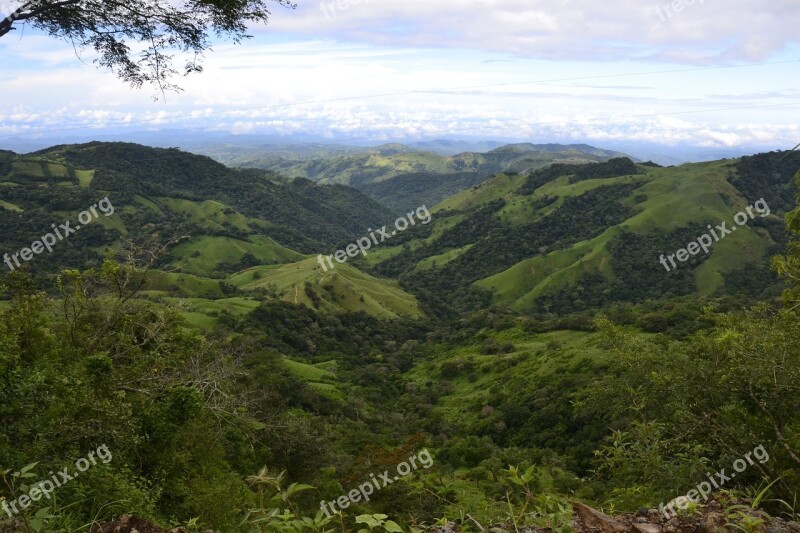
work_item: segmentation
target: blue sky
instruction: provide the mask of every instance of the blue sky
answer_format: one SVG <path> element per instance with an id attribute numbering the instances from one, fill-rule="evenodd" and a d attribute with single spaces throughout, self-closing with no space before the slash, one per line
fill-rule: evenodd
<path id="1" fill-rule="evenodd" d="M 598 145 L 635 141 L 671 146 L 789 148 L 800 142 L 800 51 L 796 29 L 800 24 L 800 7 L 795 0 L 702 0 L 590 2 L 586 0 L 409 0 L 311 1 L 291 10 L 275 5 L 269 26 L 252 28 L 253 38 L 238 47 L 219 42 L 208 55 L 204 72 L 178 81 L 185 90 L 155 102 L 153 88 L 133 89 L 92 65 L 92 51 L 83 51 L 79 60 L 71 45 L 25 29 L 0 38 L 0 52 L 4 66 L 0 79 L 0 147 L 13 138 L 61 140 L 102 134 L 182 129 L 219 134 L 270 134 L 288 138 L 312 136 L 340 142 L 374 143 L 450 137 L 548 142 L 589 142 Z M 0 1 L 0 11 L 17 4 Z"/>

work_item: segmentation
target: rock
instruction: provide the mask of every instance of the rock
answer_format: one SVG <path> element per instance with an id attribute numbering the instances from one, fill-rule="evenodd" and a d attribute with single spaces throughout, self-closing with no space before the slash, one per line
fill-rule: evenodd
<path id="1" fill-rule="evenodd" d="M 673 533 L 679 530 L 681 526 L 680 520 L 676 517 L 673 517 L 666 522 L 663 526 L 665 533 Z"/>
<path id="2" fill-rule="evenodd" d="M 727 520 L 721 512 L 713 511 L 704 516 L 700 525 L 700 530 L 705 533 L 715 533 L 725 531 Z"/>
<path id="3" fill-rule="evenodd" d="M 584 530 L 595 529 L 599 530 L 605 533 L 625 533 L 631 531 L 630 527 L 598 511 L 579 502 L 575 502 L 573 505 L 574 516 L 578 523 L 581 524 Z"/>
<path id="4" fill-rule="evenodd" d="M 706 506 L 707 510 L 712 511 L 722 511 L 722 506 L 718 501 L 714 500 L 711 500 Z"/>
<path id="5" fill-rule="evenodd" d="M 789 524 L 783 519 L 778 517 L 773 519 L 772 519 L 771 523 L 769 523 L 766 529 L 766 533 L 792 533 Z"/>
<path id="6" fill-rule="evenodd" d="M 662 533 L 662 529 L 660 526 L 653 524 L 646 524 L 638 523 L 632 525 L 633 530 L 638 533 Z"/>

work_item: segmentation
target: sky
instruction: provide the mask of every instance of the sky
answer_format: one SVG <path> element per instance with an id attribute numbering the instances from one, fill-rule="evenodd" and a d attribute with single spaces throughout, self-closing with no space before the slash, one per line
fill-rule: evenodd
<path id="1" fill-rule="evenodd" d="M 93 65 L 91 51 L 76 52 L 70 44 L 24 28 L 0 38 L 0 149 L 21 141 L 66 142 L 111 134 L 119 136 L 185 130 L 215 136 L 273 135 L 285 140 L 313 138 L 348 144 L 373 144 L 453 138 L 538 142 L 586 142 L 603 147 L 632 142 L 713 148 L 788 149 L 800 142 L 800 2 L 796 0 L 620 0 L 603 2 L 578 0 L 310 0 L 291 10 L 274 3 L 270 23 L 250 28 L 253 38 L 238 46 L 218 41 L 206 59 L 204 72 L 176 80 L 185 91 L 154 100 L 154 88 L 135 89 Z M 0 12 L 19 4 L 13 0 L 0 0 Z"/>

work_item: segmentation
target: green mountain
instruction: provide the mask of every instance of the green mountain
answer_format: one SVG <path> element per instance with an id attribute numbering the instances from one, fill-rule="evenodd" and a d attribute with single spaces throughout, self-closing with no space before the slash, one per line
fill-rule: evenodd
<path id="1" fill-rule="evenodd" d="M 178 235 L 180 241 L 157 266 L 161 273 L 153 278 L 146 293 L 151 298 L 183 297 L 216 300 L 220 305 L 191 305 L 188 312 L 217 311 L 223 306 L 236 314 L 252 308 L 247 302 L 258 302 L 261 297 L 281 298 L 297 286 L 303 297 L 301 303 L 312 305 L 305 288 L 307 282 L 323 288 L 324 312 L 368 312 L 383 317 L 412 317 L 420 314 L 415 299 L 398 288 L 396 282 L 376 279 L 345 265 L 337 270 L 334 282 L 326 282 L 321 274 L 308 267 L 307 254 L 327 253 L 361 236 L 368 227 L 376 227 L 393 218 L 387 210 L 350 187 L 318 185 L 303 179 L 287 180 L 266 171 L 232 170 L 206 157 L 180 152 L 119 143 L 94 143 L 83 145 L 59 146 L 24 156 L 6 152 L 0 153 L 0 220 L 6 229 L 0 242 L 8 254 L 26 247 L 52 229 L 50 224 L 76 219 L 78 213 L 106 197 L 114 212 L 110 217 L 100 213 L 96 220 L 29 264 L 32 272 L 44 275 L 69 267 L 80 268 L 100 262 L 106 247 L 118 247 L 122 240 L 165 239 Z M 254 267 L 270 268 L 282 265 L 305 274 L 288 278 L 269 271 L 258 285 L 242 282 Z M 392 298 L 379 298 L 380 293 L 390 294 Z"/>
<path id="2" fill-rule="evenodd" d="M 465 152 L 448 155 L 398 144 L 389 144 L 372 148 L 336 152 L 321 146 L 316 152 L 308 150 L 284 151 L 249 149 L 244 156 L 239 148 L 228 151 L 223 147 L 216 147 L 210 153 L 227 164 L 268 169 L 286 176 L 304 178 L 318 182 L 348 185 L 358 189 L 399 213 L 423 205 L 431 206 L 456 193 L 483 182 L 494 173 L 503 172 L 527 173 L 555 162 L 580 163 L 604 161 L 624 154 L 583 145 L 532 144 L 524 143 L 498 147 L 485 153 Z"/>
<path id="3" fill-rule="evenodd" d="M 703 296 L 743 292 L 756 296 L 775 295 L 780 290 L 766 260 L 785 243 L 781 218 L 791 205 L 794 188 L 787 183 L 799 155 L 765 154 L 754 157 L 664 168 L 620 158 L 594 163 L 559 162 L 527 173 L 502 172 L 476 185 L 480 172 L 437 174 L 425 182 L 420 174 L 407 174 L 363 186 L 368 192 L 395 197 L 392 209 L 408 208 L 420 196 L 448 197 L 435 208 L 433 224 L 409 229 L 385 245 L 341 268 L 326 282 L 309 257 L 333 252 L 393 218 L 390 211 L 349 186 L 316 184 L 303 178 L 287 179 L 270 171 L 231 169 L 202 156 L 123 143 L 92 143 L 84 145 L 59 146 L 27 155 L 0 152 L 0 218 L 5 224 L 4 249 L 17 251 L 48 230 L 49 222 L 63 220 L 107 196 L 117 212 L 75 235 L 51 254 L 39 255 L 31 266 L 35 273 L 99 262 L 103 248 L 129 238 L 184 236 L 158 267 L 166 273 L 149 289 L 151 297 L 256 298 L 266 295 L 329 312 L 366 312 L 383 318 L 420 316 L 419 303 L 406 293 L 416 294 L 429 309 L 464 309 L 492 303 L 527 312 L 567 313 L 606 306 L 614 302 L 639 302 L 693 294 Z M 771 212 L 767 216 L 756 216 L 709 250 L 669 270 L 659 262 L 723 221 L 733 225 L 733 216 L 763 197 Z M 533 152 L 565 155 L 558 145 L 512 145 L 474 156 L 475 165 L 524 165 Z M 420 152 L 396 144 L 376 151 L 395 162 L 419 156 Z M 580 145 L 587 157 L 602 158 L 610 154 Z M 455 161 L 428 153 L 427 158 Z"/>
<path id="4" fill-rule="evenodd" d="M 636 164 L 625 158 L 587 165 L 558 164 L 527 174 L 499 174 L 477 187 L 451 197 L 434 208 L 431 234 L 414 237 L 373 263 L 374 273 L 400 278 L 402 286 L 418 294 L 434 295 L 441 301 L 457 303 L 462 309 L 491 302 L 527 312 L 553 312 L 561 314 L 606 306 L 614 302 L 640 302 L 650 299 L 665 299 L 688 294 L 703 296 L 744 292 L 753 296 L 777 295 L 780 289 L 768 265 L 769 256 L 780 250 L 786 241 L 782 217 L 792 204 L 796 188 L 789 180 L 800 163 L 800 155 L 775 153 L 745 158 L 662 168 L 649 164 Z M 732 234 L 712 245 L 708 254 L 701 253 L 667 271 L 660 261 L 661 255 L 674 253 L 722 222 L 735 227 L 734 216 L 762 198 L 769 210 L 750 218 Z"/>

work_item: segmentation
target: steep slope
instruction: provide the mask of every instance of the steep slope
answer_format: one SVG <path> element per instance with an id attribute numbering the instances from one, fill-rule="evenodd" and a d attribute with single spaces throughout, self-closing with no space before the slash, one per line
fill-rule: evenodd
<path id="1" fill-rule="evenodd" d="M 512 306 L 518 310 L 566 313 L 604 306 L 616 301 L 634 302 L 692 294 L 743 293 L 766 296 L 780 291 L 766 263 L 785 240 L 781 216 L 792 203 L 795 190 L 789 179 L 800 165 L 800 154 L 773 153 L 732 161 L 728 160 L 666 168 L 619 159 L 588 165 L 554 165 L 526 176 L 501 174 L 479 186 L 450 198 L 435 208 L 432 235 L 413 239 L 401 250 L 373 265 L 377 273 L 400 277 L 403 286 L 420 294 L 430 294 L 463 309 L 492 302 Z M 709 254 L 700 253 L 667 272 L 659 256 L 674 253 L 724 221 L 738 230 L 711 246 Z M 741 225 L 734 224 L 734 216 L 764 197 L 764 206 Z"/>
<path id="2" fill-rule="evenodd" d="M 216 199 L 248 216 L 272 224 L 266 233 L 282 244 L 311 254 L 322 245 L 330 245 L 352 237 L 372 225 L 391 217 L 386 210 L 354 190 L 342 187 L 318 187 L 305 180 L 285 180 L 276 175 L 259 171 L 240 171 L 228 168 L 208 158 L 172 149 L 158 149 L 125 143 L 90 143 L 82 145 L 60 146 L 30 154 L 34 157 L 80 169 L 94 169 L 91 188 L 106 190 L 116 196 L 125 195 L 126 200 L 136 193 L 145 197 L 173 197 L 196 201 Z M 21 161 L 16 166 L 27 164 Z"/>
<path id="3" fill-rule="evenodd" d="M 259 289 L 265 289 L 275 293 L 278 298 L 289 303 L 300 304 L 325 312 L 365 312 L 378 318 L 418 318 L 422 314 L 415 298 L 401 290 L 397 283 L 378 279 L 362 272 L 347 264 L 337 265 L 336 269 L 327 273 L 323 273 L 315 257 L 298 262 L 275 267 L 262 266 L 253 268 L 237 274 L 229 278 L 229 283 L 240 288 L 246 292 Z"/>
<path id="4" fill-rule="evenodd" d="M 98 216 L 47 252 L 35 255 L 27 265 L 37 277 L 46 277 L 66 268 L 82 268 L 98 264 L 107 249 L 118 247 L 122 239 L 147 240 L 183 236 L 162 260 L 145 294 L 153 298 L 182 297 L 188 316 L 200 325 L 208 325 L 208 317 L 224 310 L 240 315 L 257 306 L 260 298 L 282 298 L 276 292 L 243 290 L 227 279 L 252 267 L 301 264 L 306 256 L 359 237 L 370 226 L 378 227 L 393 218 L 390 213 L 354 189 L 340 186 L 321 186 L 307 180 L 287 180 L 263 171 L 235 171 L 204 157 L 173 150 L 161 150 L 123 143 L 91 143 L 86 145 L 60 146 L 27 155 L 0 153 L 0 221 L 5 229 L 0 240 L 3 253 L 14 254 L 52 230 L 52 224 L 70 220 L 74 229 L 78 213 L 93 206 Z M 384 318 L 418 316 L 417 300 L 400 290 L 395 282 L 369 277 L 348 266 L 340 271 L 339 299 L 320 310 L 333 313 L 363 311 Z M 313 305 L 308 298 L 299 303 Z"/>

